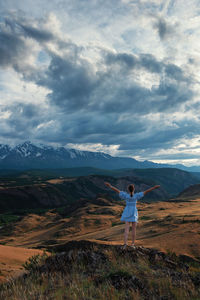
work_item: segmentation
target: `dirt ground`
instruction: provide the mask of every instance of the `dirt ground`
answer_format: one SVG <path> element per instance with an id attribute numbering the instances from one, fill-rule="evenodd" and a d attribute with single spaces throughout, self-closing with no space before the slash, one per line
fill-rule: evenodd
<path id="1" fill-rule="evenodd" d="M 23 273 L 24 269 L 22 265 L 28 258 L 34 255 L 43 253 L 43 251 L 35 249 L 28 249 L 20 247 L 14 247 L 10 246 L 0 245 L 0 282 L 5 281 L 10 278 L 13 277 L 17 276 Z"/>

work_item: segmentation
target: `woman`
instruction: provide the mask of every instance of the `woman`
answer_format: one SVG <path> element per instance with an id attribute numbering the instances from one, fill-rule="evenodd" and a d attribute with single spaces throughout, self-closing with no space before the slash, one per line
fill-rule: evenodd
<path id="1" fill-rule="evenodd" d="M 121 191 L 107 182 L 105 182 L 106 187 L 107 186 L 118 193 L 119 193 L 119 197 L 124 200 L 126 200 L 126 207 L 125 207 L 120 220 L 125 221 L 124 243 L 124 247 L 126 247 L 128 238 L 130 223 L 132 223 L 132 242 L 131 247 L 135 248 L 134 242 L 135 244 L 136 230 L 136 225 L 138 221 L 138 213 L 136 205 L 137 201 L 143 197 L 149 192 L 160 187 L 160 185 L 157 185 L 151 188 L 150 188 L 143 192 L 136 193 L 134 194 L 135 187 L 134 184 L 129 184 L 128 189 L 129 193 L 125 192 L 126 191 Z"/>

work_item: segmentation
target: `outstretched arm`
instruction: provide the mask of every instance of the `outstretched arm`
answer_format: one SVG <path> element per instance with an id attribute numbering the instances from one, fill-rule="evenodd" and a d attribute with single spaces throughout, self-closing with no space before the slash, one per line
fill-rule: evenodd
<path id="1" fill-rule="evenodd" d="M 157 185 L 143 192 L 145 196 L 148 192 L 152 192 L 151 191 L 160 187 L 160 185 Z"/>
<path id="2" fill-rule="evenodd" d="M 120 190 L 113 186 L 109 183 L 108 182 L 104 182 L 104 184 L 113 190 L 118 193 L 120 193 Z"/>

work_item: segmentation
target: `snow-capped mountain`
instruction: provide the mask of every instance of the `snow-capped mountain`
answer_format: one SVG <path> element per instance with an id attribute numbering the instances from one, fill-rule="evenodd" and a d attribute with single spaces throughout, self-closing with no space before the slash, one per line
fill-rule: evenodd
<path id="1" fill-rule="evenodd" d="M 102 167 L 102 162 L 104 166 L 105 165 L 103 162 L 112 160 L 112 156 L 104 153 L 99 152 L 81 151 L 74 149 L 67 149 L 63 147 L 53 147 L 48 145 L 40 144 L 37 145 L 30 142 L 30 141 L 26 141 L 14 147 L 6 145 L 0 145 L 0 168 L 11 169 L 19 169 L 42 168 L 65 168 L 69 167 L 90 166 L 95 166 Z"/>
<path id="2" fill-rule="evenodd" d="M 0 160 L 4 159 L 9 153 L 11 151 L 11 147 L 7 145 L 0 145 Z"/>
<path id="3" fill-rule="evenodd" d="M 184 170 L 193 171 L 200 171 L 200 167 L 197 169 L 188 168 L 182 165 L 176 165 L 158 164 L 148 161 L 140 162 L 132 158 L 124 157 L 114 157 L 108 154 L 102 152 L 98 152 L 82 151 L 74 149 L 69 149 L 62 147 L 53 147 L 48 145 L 40 144 L 34 144 L 29 141 L 24 142 L 14 147 L 7 145 L 0 145 L 0 169 L 17 169 L 21 170 L 30 169 L 57 168 L 88 167 L 94 167 L 104 169 L 136 168 L 155 168 L 168 167 L 179 168 Z"/>

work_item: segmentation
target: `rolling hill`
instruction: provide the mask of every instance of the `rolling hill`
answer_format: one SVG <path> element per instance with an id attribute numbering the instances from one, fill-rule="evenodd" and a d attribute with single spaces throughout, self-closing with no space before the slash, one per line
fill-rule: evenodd
<path id="1" fill-rule="evenodd" d="M 34 213 L 23 216 L 14 223 L 5 225 L 0 230 L 0 243 L 9 246 L 36 248 L 40 249 L 45 248 L 49 249 L 55 245 L 59 245 L 67 241 L 76 240 L 85 240 L 98 241 L 99 243 L 118 244 L 123 244 L 124 222 L 119 221 L 124 205 L 123 201 L 110 202 L 103 197 L 89 201 L 82 201 L 73 207 L 72 211 L 66 211 L 64 208 L 52 209 L 39 215 Z M 200 241 L 199 236 L 200 232 L 199 228 L 200 220 L 200 198 L 184 202 L 156 202 L 150 203 L 138 202 L 139 221 L 137 228 L 136 245 L 142 245 L 146 247 L 153 247 L 165 251 L 171 251 L 180 254 L 190 255 L 200 259 Z M 130 241 L 131 239 L 131 235 L 129 235 Z"/>
<path id="2" fill-rule="evenodd" d="M 145 201 L 154 201 L 167 200 L 178 195 L 183 190 L 191 185 L 199 183 L 199 179 L 188 172 L 177 169 L 168 168 L 152 169 L 128 169 L 108 170 L 93 168 L 84 167 L 80 168 L 54 169 L 39 169 L 23 171 L 11 172 L 6 171 L 0 175 L 0 211 L 34 208 L 47 208 L 63 206 L 69 206 L 77 202 L 82 198 L 87 199 L 93 199 L 101 195 L 108 197 L 111 202 L 113 198 L 118 200 L 118 196 L 104 185 L 104 181 L 108 181 L 122 190 L 126 190 L 128 184 L 135 183 L 136 187 L 136 192 L 146 189 L 151 186 L 157 184 L 161 185 L 160 189 L 146 196 Z"/>
<path id="3" fill-rule="evenodd" d="M 105 186 L 104 181 L 108 181 L 122 190 L 126 189 L 129 183 L 135 182 L 136 192 L 147 189 L 152 185 L 156 183 L 151 180 L 132 176 L 120 177 L 111 177 L 100 175 L 90 175 L 88 176 L 84 176 L 68 178 L 57 178 L 51 179 L 38 183 L 22 185 L 19 186 L 15 185 L 7 187 L 4 185 L 0 190 L 0 212 L 4 212 L 10 210 L 36 208 L 47 208 L 64 206 L 69 210 L 83 198 L 89 200 L 98 198 L 103 195 L 111 201 L 119 199 L 117 194 Z M 146 196 L 146 200 L 153 201 L 169 199 L 169 194 L 161 187 L 159 190 L 153 191 L 150 195 Z"/>
<path id="4" fill-rule="evenodd" d="M 196 185 L 192 185 L 188 187 L 179 193 L 179 195 L 175 198 L 178 200 L 190 200 L 200 198 L 200 184 L 194 184 Z"/>
<path id="5" fill-rule="evenodd" d="M 50 267 L 53 273 L 52 280 L 58 281 L 57 267 L 61 266 L 60 271 L 65 270 L 65 266 L 69 263 L 63 256 L 66 251 L 74 263 L 78 258 L 81 265 L 88 260 L 89 280 L 91 280 L 91 270 L 95 270 L 96 266 L 105 258 L 104 254 L 108 255 L 109 259 L 116 263 L 117 270 L 110 269 L 113 278 L 118 278 L 114 282 L 120 282 L 124 282 L 138 270 L 136 277 L 143 281 L 144 273 L 151 287 L 152 281 L 158 280 L 159 292 L 164 288 L 165 292 L 158 295 L 169 295 L 169 288 L 171 295 L 175 291 L 172 282 L 180 284 L 179 297 L 183 291 L 182 284 L 184 284 L 185 295 L 189 295 L 188 288 L 192 287 L 195 296 L 195 289 L 199 284 L 199 277 L 200 241 L 199 237 L 200 211 L 199 198 L 185 202 L 175 202 L 163 201 L 147 203 L 138 201 L 139 221 L 137 226 L 136 249 L 129 249 L 125 252 L 120 252 L 123 241 L 124 223 L 119 220 L 125 203 L 121 201 L 112 200 L 112 194 L 109 201 L 107 193 L 106 198 L 102 195 L 97 198 L 81 199 L 71 206 L 71 211 L 64 208 L 52 209 L 39 215 L 31 213 L 23 216 L 13 223 L 0 227 L 0 257 L 3 250 L 3 259 L 0 264 L 0 271 L 3 279 L 11 271 L 23 271 L 20 265 L 34 250 L 26 251 L 26 248 L 45 249 L 58 253 L 55 258 L 51 257 L 43 267 L 43 271 Z M 23 285 L 34 283 L 34 289 L 37 285 L 34 281 L 36 273 L 32 273 L 33 277 L 30 277 L 30 282 L 22 281 L 22 285 L 19 289 L 13 282 L 9 289 L 1 287 L 0 291 L 2 299 L 6 299 L 8 291 L 12 290 L 14 296 L 16 291 L 25 297 Z M 52 185 L 62 184 L 63 179 L 49 179 Z M 29 261 L 29 268 L 37 267 L 37 259 L 35 258 Z M 123 184 L 124 177 L 111 179 L 118 180 L 118 184 Z M 98 176 L 88 176 L 92 178 L 93 183 L 99 180 Z M 49 273 L 43 284 L 50 281 Z M 90 245 L 96 249 L 89 254 Z M 98 270 L 92 280 L 98 277 Z M 78 272 L 74 276 L 75 284 Z M 80 179 L 89 180 L 86 176 Z M 44 279 L 43 273 L 40 283 Z M 162 273 L 162 282 L 159 280 Z M 99 264 L 101 271 L 103 265 Z M 155 271 L 159 273 L 155 277 Z M 46 290 L 42 286 L 41 291 Z M 169 273 L 171 278 L 169 283 Z M 22 256 L 17 257 L 18 253 Z"/>

